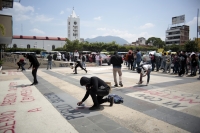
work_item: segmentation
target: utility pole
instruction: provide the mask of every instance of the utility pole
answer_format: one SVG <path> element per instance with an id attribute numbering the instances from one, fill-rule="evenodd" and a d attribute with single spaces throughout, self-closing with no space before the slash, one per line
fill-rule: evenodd
<path id="1" fill-rule="evenodd" d="M 200 32 L 199 29 L 198 24 L 199 12 L 199 8 L 197 11 L 197 45 L 199 45 L 198 42 L 198 32 Z"/>

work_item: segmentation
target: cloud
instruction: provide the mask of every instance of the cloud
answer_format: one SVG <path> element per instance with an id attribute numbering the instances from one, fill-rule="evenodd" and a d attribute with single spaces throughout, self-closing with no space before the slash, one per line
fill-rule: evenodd
<path id="1" fill-rule="evenodd" d="M 47 17 L 43 15 L 40 15 L 34 12 L 34 10 L 35 12 L 34 7 L 30 6 L 24 6 L 17 2 L 14 2 L 13 8 L 5 9 L 1 12 L 3 13 L 1 14 L 12 15 L 14 20 L 18 21 L 22 21 L 29 20 L 32 22 L 38 21 L 41 22 L 45 22 L 53 20 L 53 18 Z"/>
<path id="2" fill-rule="evenodd" d="M 61 11 L 60 14 L 64 14 L 64 11 Z"/>
<path id="3" fill-rule="evenodd" d="M 150 23 L 148 23 L 144 24 L 145 25 L 138 27 L 141 29 L 145 29 L 154 27 L 154 24 Z"/>
<path id="4" fill-rule="evenodd" d="M 66 11 L 70 12 L 71 10 L 71 8 L 67 8 Z"/>
<path id="5" fill-rule="evenodd" d="M 37 15 L 34 19 L 33 21 L 43 22 L 47 22 L 53 20 L 55 18 L 50 18 L 43 15 Z"/>
<path id="6" fill-rule="evenodd" d="M 193 20 L 192 20 L 188 22 L 187 21 L 187 25 L 192 25 L 197 24 L 197 17 L 194 17 Z M 198 20 L 200 23 L 200 16 Z"/>
<path id="7" fill-rule="evenodd" d="M 36 28 L 32 29 L 30 31 L 37 34 L 45 34 L 45 32 Z"/>
<path id="8" fill-rule="evenodd" d="M 105 28 L 97 28 L 97 30 L 104 31 L 107 29 Z"/>
<path id="9" fill-rule="evenodd" d="M 94 20 L 101 20 L 101 19 L 100 15 L 99 17 L 95 17 Z"/>
<path id="10" fill-rule="evenodd" d="M 17 2 L 14 2 L 13 8 L 4 9 L 2 12 L 2 14 L 11 15 L 12 15 L 14 20 L 18 21 L 22 21 L 31 19 L 31 15 L 29 14 L 32 14 L 34 12 L 34 8 L 32 6 L 28 6 L 26 7 Z"/>

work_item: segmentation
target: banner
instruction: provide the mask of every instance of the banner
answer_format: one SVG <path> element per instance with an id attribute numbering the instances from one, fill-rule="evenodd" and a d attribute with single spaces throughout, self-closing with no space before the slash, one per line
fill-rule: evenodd
<path id="1" fill-rule="evenodd" d="M 186 22 L 185 21 L 185 15 L 181 15 L 181 16 L 172 17 L 172 24 L 177 24 Z"/>

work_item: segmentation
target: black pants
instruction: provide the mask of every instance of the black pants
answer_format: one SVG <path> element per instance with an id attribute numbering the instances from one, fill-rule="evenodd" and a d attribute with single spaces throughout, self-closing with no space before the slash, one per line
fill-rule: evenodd
<path id="1" fill-rule="evenodd" d="M 182 74 L 185 74 L 185 67 L 186 65 L 185 64 L 181 64 L 181 68 L 179 74 L 180 77 Z"/>
<path id="2" fill-rule="evenodd" d="M 86 71 L 86 68 L 85 70 L 79 62 L 75 67 L 75 73 L 77 73 L 77 67 L 79 67 L 84 70 Z"/>
<path id="3" fill-rule="evenodd" d="M 97 106 L 103 103 L 108 102 L 108 99 L 106 98 L 103 99 L 103 97 L 109 94 L 109 90 L 99 90 L 101 91 L 97 90 L 95 90 L 92 86 L 90 93 L 91 96 L 94 104 L 95 105 Z"/>
<path id="4" fill-rule="evenodd" d="M 34 70 L 32 70 L 32 74 L 34 79 L 34 83 L 38 83 L 37 78 L 37 72 L 38 66 L 37 68 L 36 66 Z"/>

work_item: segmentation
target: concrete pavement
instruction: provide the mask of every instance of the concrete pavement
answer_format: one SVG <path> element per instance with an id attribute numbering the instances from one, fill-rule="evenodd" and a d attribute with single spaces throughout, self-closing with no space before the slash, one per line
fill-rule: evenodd
<path id="1" fill-rule="evenodd" d="M 88 72 L 86 75 L 85 71 L 78 69 L 78 74 L 74 75 L 71 68 L 54 68 L 50 70 L 42 69 L 38 69 L 38 78 L 39 84 L 34 86 L 27 86 L 32 83 L 33 78 L 30 70 L 23 72 L 15 70 L 4 70 L 7 74 L 0 74 L 0 106 L 0 133 L 6 132 L 25 133 L 39 132 L 46 133 L 54 132 L 61 133 L 74 133 L 78 132 L 83 133 L 127 133 L 132 132 L 137 133 L 173 133 L 200 132 L 200 81 L 196 79 L 198 77 L 178 77 L 174 75 L 164 74 L 160 72 L 152 72 L 149 86 L 143 85 L 137 85 L 139 74 L 124 67 L 123 70 L 123 81 L 124 87 L 112 88 L 112 94 L 118 94 L 124 98 L 124 104 L 115 104 L 110 108 L 108 103 L 103 104 L 100 110 L 96 111 L 89 111 L 88 108 L 93 105 L 90 96 L 83 107 L 79 107 L 75 104 L 82 99 L 85 93 L 85 88 L 81 86 L 79 81 L 82 76 L 97 76 L 101 78 L 105 81 L 112 82 L 113 86 L 112 66 L 104 66 L 100 67 L 87 67 Z M 146 81 L 146 77 L 144 77 L 143 81 Z"/>

